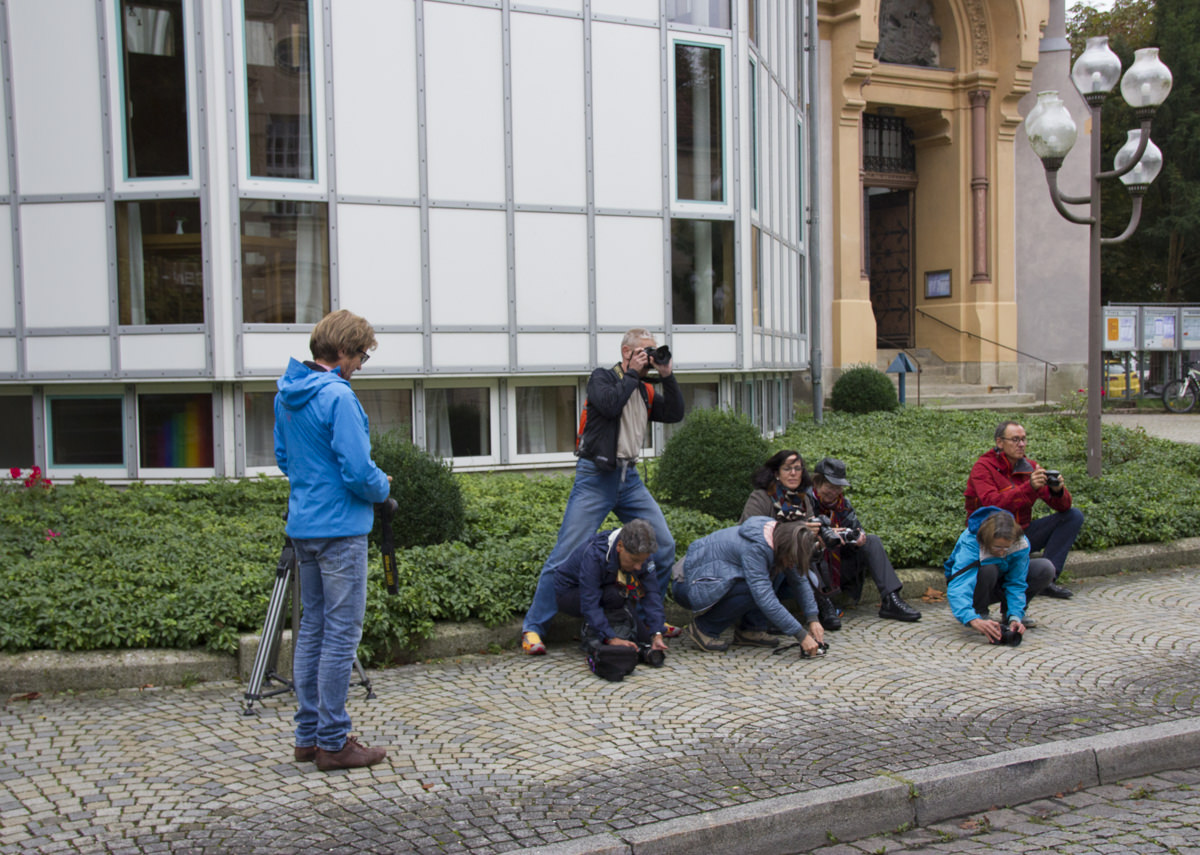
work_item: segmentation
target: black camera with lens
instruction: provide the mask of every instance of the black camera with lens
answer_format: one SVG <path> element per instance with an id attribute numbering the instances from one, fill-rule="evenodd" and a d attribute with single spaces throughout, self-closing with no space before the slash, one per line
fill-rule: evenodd
<path id="1" fill-rule="evenodd" d="M 820 538 L 827 548 L 834 548 L 857 541 L 861 533 L 861 529 L 851 529 L 835 527 L 828 516 L 820 515 L 809 520 L 820 523 L 819 534 Z"/>
<path id="2" fill-rule="evenodd" d="M 672 355 L 668 346 L 666 344 L 656 347 L 645 347 L 644 351 L 651 362 L 658 365 L 665 365 L 671 361 Z"/>
<path id="3" fill-rule="evenodd" d="M 638 649 L 638 661 L 651 667 L 659 668 L 663 666 L 665 661 L 665 652 L 661 650 L 656 650 L 649 644 L 639 644 Z"/>
<path id="4" fill-rule="evenodd" d="M 1046 484 L 1049 488 L 1056 489 L 1062 486 L 1061 472 L 1057 470 L 1045 470 L 1046 478 Z"/>
<path id="5" fill-rule="evenodd" d="M 1023 636 L 1020 632 L 1013 630 L 1009 624 L 1001 624 L 1001 635 L 999 639 L 992 642 L 993 644 L 1006 645 L 1015 647 L 1021 644 Z"/>

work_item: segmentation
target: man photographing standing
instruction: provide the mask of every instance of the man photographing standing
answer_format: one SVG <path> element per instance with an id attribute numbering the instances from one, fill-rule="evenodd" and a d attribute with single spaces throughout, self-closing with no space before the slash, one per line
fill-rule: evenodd
<path id="1" fill-rule="evenodd" d="M 310 340 L 311 361 L 301 363 L 293 358 L 276 384 L 274 441 L 276 461 L 291 485 L 286 530 L 296 552 L 303 610 L 295 645 L 293 675 L 298 707 L 295 719 L 294 758 L 299 761 L 314 760 L 321 771 L 374 765 L 384 758 L 386 749 L 365 747 L 349 734 L 352 723 L 345 707 L 357 647 L 361 639 L 366 600 L 367 564 L 367 536 L 373 526 L 374 504 L 387 500 L 390 480 L 371 460 L 368 418 L 348 382 L 377 345 L 373 328 L 366 320 L 343 309 L 327 315 L 313 329 Z"/>

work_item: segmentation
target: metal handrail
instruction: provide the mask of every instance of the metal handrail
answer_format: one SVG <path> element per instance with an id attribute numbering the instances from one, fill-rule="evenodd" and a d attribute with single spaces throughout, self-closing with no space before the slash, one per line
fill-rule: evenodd
<path id="1" fill-rule="evenodd" d="M 969 338 L 973 338 L 1008 350 L 1042 363 L 1044 367 L 1043 396 L 1043 405 L 1048 405 L 1048 374 L 1050 370 L 1058 372 L 1058 365 L 1038 356 L 959 328 L 918 308 L 914 308 L 917 313 Z"/>

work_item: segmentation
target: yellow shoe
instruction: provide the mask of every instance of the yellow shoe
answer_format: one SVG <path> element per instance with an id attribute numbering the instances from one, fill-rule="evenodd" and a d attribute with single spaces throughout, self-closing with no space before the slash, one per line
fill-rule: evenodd
<path id="1" fill-rule="evenodd" d="M 537 632 L 524 632 L 522 635 L 522 648 L 525 653 L 532 656 L 539 655 L 544 655 L 546 652 L 546 647 Z"/>
<path id="2" fill-rule="evenodd" d="M 668 623 L 664 623 L 664 638 L 677 638 L 683 634 L 683 629 Z"/>

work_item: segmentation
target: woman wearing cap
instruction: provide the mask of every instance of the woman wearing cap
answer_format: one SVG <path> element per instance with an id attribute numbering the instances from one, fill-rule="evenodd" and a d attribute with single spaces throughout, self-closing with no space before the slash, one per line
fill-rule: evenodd
<path id="1" fill-rule="evenodd" d="M 823 537 L 833 583 L 838 584 L 856 601 L 860 599 L 865 571 L 869 572 L 879 591 L 881 600 L 878 617 L 909 622 L 920 620 L 921 613 L 904 601 L 900 595 L 902 585 L 878 536 L 864 532 L 853 508 L 844 495 L 844 489 L 849 486 L 845 463 L 837 458 L 825 457 L 814 467 L 813 482 L 807 493 L 819 515 L 829 518 L 831 528 L 841 531 Z"/>
<path id="2" fill-rule="evenodd" d="M 786 449 L 778 452 L 770 458 L 755 472 L 752 482 L 755 488 L 747 498 L 739 523 L 753 516 L 772 517 L 779 521 L 803 521 L 809 529 L 814 549 L 820 551 L 819 531 L 820 525 L 816 520 L 813 502 L 806 491 L 812 483 L 803 458 L 797 450 Z M 841 626 L 841 612 L 827 596 L 833 591 L 827 577 L 823 582 L 813 570 L 821 564 L 814 562 L 814 569 L 810 569 L 809 580 L 812 584 L 822 626 L 827 630 L 838 630 Z"/>

